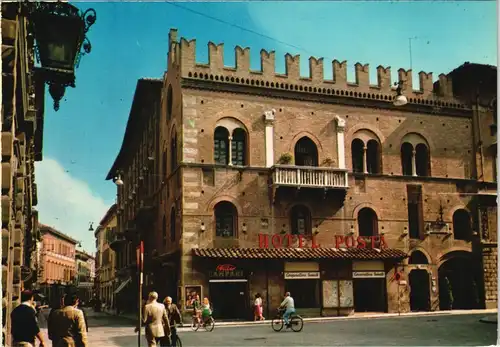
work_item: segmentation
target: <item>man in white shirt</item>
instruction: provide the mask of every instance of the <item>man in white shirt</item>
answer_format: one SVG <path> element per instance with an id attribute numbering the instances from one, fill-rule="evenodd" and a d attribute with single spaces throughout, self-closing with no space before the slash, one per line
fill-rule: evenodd
<path id="1" fill-rule="evenodd" d="M 290 292 L 286 292 L 285 294 L 285 298 L 281 304 L 280 303 L 280 308 L 284 308 L 285 310 L 283 317 L 286 328 L 290 328 L 289 319 L 290 315 L 294 313 L 295 313 L 294 299 L 291 297 Z"/>

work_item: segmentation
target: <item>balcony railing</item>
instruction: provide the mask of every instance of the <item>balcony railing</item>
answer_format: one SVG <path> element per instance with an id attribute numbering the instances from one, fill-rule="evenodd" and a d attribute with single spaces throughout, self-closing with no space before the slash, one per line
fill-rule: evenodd
<path id="1" fill-rule="evenodd" d="M 343 169 L 324 167 L 277 165 L 272 168 L 273 185 L 299 187 L 324 188 L 348 188 L 348 181 L 347 170 Z"/>

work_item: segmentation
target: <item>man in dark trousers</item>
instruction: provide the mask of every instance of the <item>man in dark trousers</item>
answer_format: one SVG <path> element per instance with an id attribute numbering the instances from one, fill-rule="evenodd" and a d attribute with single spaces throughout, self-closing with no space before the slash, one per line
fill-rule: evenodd
<path id="1" fill-rule="evenodd" d="M 168 336 L 161 341 L 161 346 L 169 347 L 170 346 L 174 347 L 177 346 L 177 333 L 176 324 L 182 325 L 181 315 L 177 305 L 173 304 L 171 296 L 167 296 L 164 301 L 164 304 L 167 311 L 167 315 L 169 319 L 171 334 L 171 336 L 169 339 Z"/>
<path id="2" fill-rule="evenodd" d="M 36 316 L 36 311 L 34 305 L 34 295 L 32 291 L 23 291 L 21 294 L 21 304 L 14 309 L 11 314 L 11 325 L 12 323 L 11 332 L 14 347 L 35 347 L 35 337 L 40 341 L 40 346 L 44 347 L 45 345 L 44 339 L 41 333 Z"/>

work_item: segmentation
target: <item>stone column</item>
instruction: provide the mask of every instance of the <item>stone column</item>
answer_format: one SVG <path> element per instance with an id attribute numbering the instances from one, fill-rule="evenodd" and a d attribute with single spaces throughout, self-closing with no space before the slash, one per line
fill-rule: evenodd
<path id="1" fill-rule="evenodd" d="M 232 136 L 229 136 L 228 139 L 228 148 L 228 165 L 231 166 L 233 165 L 232 160 Z"/>
<path id="2" fill-rule="evenodd" d="M 346 123 L 345 119 L 343 119 L 337 115 L 335 117 L 337 128 L 337 146 L 338 164 L 338 168 L 340 169 L 344 169 L 346 168 L 345 159 L 345 149 L 344 132 Z"/>
<path id="3" fill-rule="evenodd" d="M 367 148 L 365 145 L 363 148 L 363 170 L 364 174 L 368 174 L 367 165 L 367 158 L 366 154 L 367 152 Z"/>
<path id="4" fill-rule="evenodd" d="M 414 148 L 412 151 L 411 163 L 412 161 L 412 176 L 417 176 L 416 169 L 416 151 Z"/>
<path id="5" fill-rule="evenodd" d="M 266 167 L 272 167 L 274 164 L 274 130 L 275 110 L 273 110 L 264 112 L 265 132 L 265 140 L 266 162 Z"/>

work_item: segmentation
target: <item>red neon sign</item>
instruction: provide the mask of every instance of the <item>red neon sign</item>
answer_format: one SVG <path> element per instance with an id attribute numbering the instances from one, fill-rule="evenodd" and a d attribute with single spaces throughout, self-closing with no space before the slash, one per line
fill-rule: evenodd
<path id="1" fill-rule="evenodd" d="M 271 236 L 266 234 L 259 234 L 259 248 L 287 248 L 294 247 L 299 248 L 319 248 L 320 244 L 316 240 L 315 236 L 311 236 L 311 243 L 310 247 L 305 244 L 306 236 L 302 235 L 280 234 L 275 234 Z M 334 235 L 335 248 L 357 248 L 361 249 L 370 248 L 378 248 L 382 249 L 387 248 L 387 245 L 383 236 L 384 235 L 376 236 L 371 236 L 367 237 L 359 236 L 356 239 L 354 236 Z"/>
<path id="2" fill-rule="evenodd" d="M 221 264 L 216 267 L 216 271 L 232 271 L 236 269 L 236 266 L 235 266 L 231 264 Z"/>

